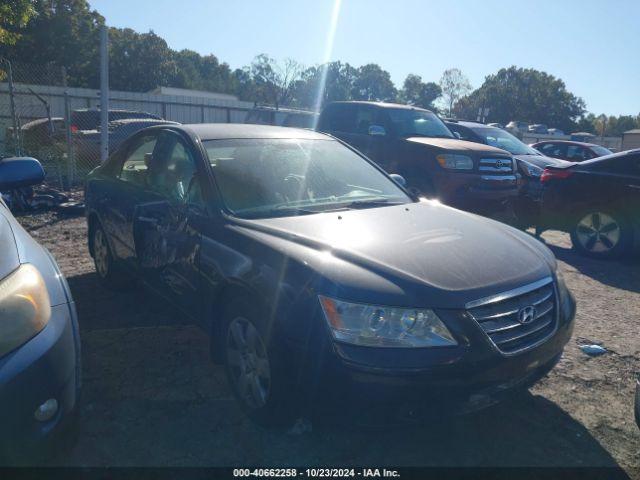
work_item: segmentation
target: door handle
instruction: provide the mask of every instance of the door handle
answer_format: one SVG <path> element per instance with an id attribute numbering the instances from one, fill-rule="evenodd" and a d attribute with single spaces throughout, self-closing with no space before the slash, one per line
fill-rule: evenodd
<path id="1" fill-rule="evenodd" d="M 627 186 L 631 188 L 638 189 L 640 189 L 640 185 L 628 184 Z"/>

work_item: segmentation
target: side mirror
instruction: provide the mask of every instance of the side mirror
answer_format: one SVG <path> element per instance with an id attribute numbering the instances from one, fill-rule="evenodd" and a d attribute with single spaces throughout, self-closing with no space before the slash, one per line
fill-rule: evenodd
<path id="1" fill-rule="evenodd" d="M 406 187 L 406 181 L 404 177 L 398 174 L 390 174 L 390 177 L 399 185 L 403 187 Z"/>
<path id="2" fill-rule="evenodd" d="M 379 125 L 370 125 L 368 130 L 368 134 L 371 136 L 384 136 L 386 135 L 386 131 L 384 127 Z"/>
<path id="3" fill-rule="evenodd" d="M 13 157 L 0 160 L 0 191 L 7 191 L 38 184 L 44 181 L 45 173 L 39 161 L 30 157 Z"/>
<path id="4" fill-rule="evenodd" d="M 454 136 L 458 139 L 462 139 L 462 138 L 459 132 L 453 132 Z"/>

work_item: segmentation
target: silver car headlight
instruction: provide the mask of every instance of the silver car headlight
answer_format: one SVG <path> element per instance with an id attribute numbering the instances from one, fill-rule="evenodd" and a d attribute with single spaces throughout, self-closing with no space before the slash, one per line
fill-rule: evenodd
<path id="1" fill-rule="evenodd" d="M 473 159 L 469 156 L 457 154 L 438 154 L 436 158 L 441 167 L 446 169 L 453 170 L 472 170 L 474 167 Z"/>
<path id="2" fill-rule="evenodd" d="M 16 270 L 0 281 L 0 357 L 24 344 L 44 328 L 50 319 L 51 313 L 50 298 L 44 281 L 40 273 L 33 265 L 23 264 Z"/>
<path id="3" fill-rule="evenodd" d="M 325 317 L 333 336 L 336 340 L 356 345 L 376 347 L 405 347 L 409 348 L 453 346 L 458 344 L 449 330 L 432 310 L 419 308 L 403 308 L 353 303 L 343 301 L 323 296 L 319 296 L 320 303 Z"/>

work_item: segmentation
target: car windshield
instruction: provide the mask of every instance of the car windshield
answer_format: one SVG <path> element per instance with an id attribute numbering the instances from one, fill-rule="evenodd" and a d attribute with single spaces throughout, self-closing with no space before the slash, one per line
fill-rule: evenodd
<path id="1" fill-rule="evenodd" d="M 486 144 L 505 150 L 514 155 L 541 155 L 538 151 L 522 142 L 518 138 L 503 130 L 491 127 L 479 127 L 471 129 L 484 140 Z"/>
<path id="2" fill-rule="evenodd" d="M 245 218 L 261 218 L 318 213 L 324 211 L 347 208 L 363 208 L 412 202 L 411 198 L 388 177 L 353 151 L 333 140 L 281 139 L 234 139 L 230 140 L 207 140 L 203 142 L 225 205 L 234 215 Z"/>
<path id="3" fill-rule="evenodd" d="M 387 109 L 389 116 L 398 136 L 402 137 L 419 136 L 446 138 L 455 138 L 451 132 L 441 120 L 433 113 L 426 111 L 407 109 Z"/>

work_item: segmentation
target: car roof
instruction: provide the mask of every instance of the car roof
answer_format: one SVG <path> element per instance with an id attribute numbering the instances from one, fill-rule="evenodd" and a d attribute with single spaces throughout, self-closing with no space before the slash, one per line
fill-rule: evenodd
<path id="1" fill-rule="evenodd" d="M 168 120 L 148 118 L 128 118 L 126 119 L 121 119 L 108 121 L 109 125 L 115 125 L 138 124 L 154 124 L 152 125 L 160 124 L 177 125 L 180 123 Z"/>
<path id="2" fill-rule="evenodd" d="M 428 112 L 432 113 L 430 110 L 415 106 L 403 104 L 383 102 L 369 101 L 336 101 L 331 103 L 331 105 L 336 104 L 354 104 L 369 105 L 374 106 L 380 108 L 397 109 L 416 110 Z"/>
<path id="3" fill-rule="evenodd" d="M 600 145 L 592 143 L 583 142 L 567 140 L 556 140 L 550 139 L 534 143 L 533 145 L 536 145 L 548 143 L 554 143 L 572 145 L 587 147 L 596 147 L 600 146 Z"/>
<path id="4" fill-rule="evenodd" d="M 172 128 L 185 130 L 194 134 L 202 140 L 233 139 L 304 139 L 329 140 L 333 137 L 306 129 L 274 126 L 268 125 L 244 124 L 236 124 L 217 123 L 213 124 L 198 124 L 180 125 L 172 126 Z"/>

